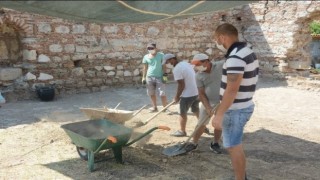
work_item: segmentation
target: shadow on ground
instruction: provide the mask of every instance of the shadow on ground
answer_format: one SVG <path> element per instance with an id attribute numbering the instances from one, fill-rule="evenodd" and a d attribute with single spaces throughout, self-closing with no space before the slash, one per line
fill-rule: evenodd
<path id="1" fill-rule="evenodd" d="M 125 164 L 117 164 L 114 159 L 96 164 L 96 171 L 90 174 L 86 167 L 86 162 L 79 159 L 72 159 L 64 161 L 47 164 L 43 165 L 73 179 L 137 179 L 144 178 L 167 179 L 219 179 L 217 180 L 233 179 L 232 171 L 229 156 L 225 153 L 219 155 L 212 153 L 209 149 L 209 144 L 212 140 L 212 137 L 202 137 L 199 143 L 199 147 L 196 151 L 180 156 L 170 157 L 160 154 L 164 147 L 162 145 L 146 144 L 143 148 L 133 147 L 124 148 L 123 153 Z M 250 179 L 320 179 L 320 174 L 318 170 L 320 166 L 320 159 L 319 155 L 320 149 L 320 144 L 294 137 L 275 133 L 266 129 L 261 129 L 251 133 L 245 133 L 244 140 L 245 151 L 247 158 L 247 172 Z M 72 172 L 77 169 L 81 169 L 82 174 L 74 173 L 79 171 Z M 112 157 L 109 151 L 108 157 Z"/>

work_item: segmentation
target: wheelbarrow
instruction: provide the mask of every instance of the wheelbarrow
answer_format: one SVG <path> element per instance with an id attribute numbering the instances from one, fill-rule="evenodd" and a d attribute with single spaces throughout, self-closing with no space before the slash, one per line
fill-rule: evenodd
<path id="1" fill-rule="evenodd" d="M 99 153 L 100 151 L 108 149 L 112 149 L 115 158 L 117 163 L 123 163 L 122 156 L 122 148 L 130 145 L 138 141 L 144 137 L 157 129 L 170 130 L 170 128 L 163 126 L 155 127 L 142 134 L 130 142 L 128 142 L 131 136 L 133 130 L 120 124 L 112 122 L 107 119 L 98 119 L 94 120 L 91 120 L 73 123 L 66 124 L 61 126 L 70 138 L 75 145 L 78 153 L 81 159 L 87 160 L 87 165 L 90 172 L 94 170 L 95 159 L 94 155 Z"/>
<path id="2" fill-rule="evenodd" d="M 147 106 L 145 105 L 138 110 L 136 112 L 132 111 L 123 110 L 119 110 L 115 108 L 114 109 L 108 108 L 80 108 L 80 110 L 86 114 L 90 119 L 108 119 L 113 122 L 123 124 L 127 121 L 134 117 L 136 115 L 143 109 Z"/>

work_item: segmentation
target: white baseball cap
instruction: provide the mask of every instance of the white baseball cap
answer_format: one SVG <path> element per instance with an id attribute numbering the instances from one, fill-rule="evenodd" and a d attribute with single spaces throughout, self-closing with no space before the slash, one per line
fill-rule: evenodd
<path id="1" fill-rule="evenodd" d="M 209 58 L 206 54 L 200 53 L 202 54 L 198 54 L 194 55 L 193 60 L 192 58 L 191 64 L 198 66 L 196 65 L 201 65 L 201 61 L 209 59 Z"/>
<path id="2" fill-rule="evenodd" d="M 172 58 L 175 58 L 176 56 L 172 54 L 168 53 L 170 54 L 165 54 L 164 57 L 164 63 L 165 65 L 166 61 Z"/>

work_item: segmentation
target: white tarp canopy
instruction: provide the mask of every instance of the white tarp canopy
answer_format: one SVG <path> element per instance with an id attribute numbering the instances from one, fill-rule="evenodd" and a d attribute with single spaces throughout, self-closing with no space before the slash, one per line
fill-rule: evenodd
<path id="1" fill-rule="evenodd" d="M 153 1 L 134 1 L 136 0 L 124 1 L 120 0 L 114 1 L 106 0 L 108 1 L 99 0 L 101 1 L 59 1 L 61 0 L 49 1 L 44 0 L 26 1 L 7 0 L 5 1 L 0 1 L 0 7 L 12 9 L 20 11 L 52 16 L 77 21 L 83 21 L 107 23 L 137 23 L 168 19 L 184 17 L 208 13 L 215 11 L 222 10 L 250 3 L 255 1 L 159 1 L 161 0 Z"/>

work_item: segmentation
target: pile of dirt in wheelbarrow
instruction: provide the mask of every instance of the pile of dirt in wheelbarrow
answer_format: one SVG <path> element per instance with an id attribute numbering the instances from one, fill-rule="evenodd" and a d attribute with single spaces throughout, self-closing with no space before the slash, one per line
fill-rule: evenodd
<path id="1" fill-rule="evenodd" d="M 185 141 L 188 137 L 179 138 L 170 136 L 170 133 L 178 129 L 178 114 L 169 115 L 162 113 L 144 126 L 134 129 L 134 132 L 138 135 L 155 126 L 162 125 L 170 126 L 171 132 L 156 130 L 147 137 L 128 147 L 122 149 L 124 164 L 116 163 L 111 150 L 103 151 L 97 155 L 97 159 L 104 158 L 112 158 L 107 161 L 95 164 L 95 170 L 91 174 L 87 168 L 87 163 L 78 156 L 75 146 L 68 136 L 60 126 L 64 124 L 88 119 L 79 109 L 80 105 L 91 102 L 87 107 L 91 106 L 102 107 L 98 102 L 103 98 L 109 98 L 110 107 L 114 107 L 119 101 L 130 106 L 120 108 L 134 110 L 150 102 L 145 95 L 145 91 L 130 88 L 126 88 L 115 91 L 93 93 L 86 96 L 76 95 L 48 103 L 27 101 L 5 104 L 0 110 L 0 179 L 136 179 L 233 179 L 233 175 L 229 156 L 225 153 L 218 155 L 211 152 L 208 146 L 214 137 L 206 133 L 200 140 L 198 150 L 182 156 L 168 157 L 161 153 L 164 148 Z M 320 93 L 294 89 L 275 82 L 260 83 L 254 99 L 256 108 L 252 118 L 248 123 L 245 129 L 244 140 L 244 146 L 247 158 L 247 173 L 250 179 L 320 179 L 319 169 L 320 165 L 319 153 L 320 149 L 320 120 L 319 111 Z M 134 127 L 135 122 L 147 119 L 153 115 L 145 109 L 131 120 L 124 124 L 128 127 Z M 191 134 L 196 124 L 196 118 L 190 114 L 187 125 L 187 133 Z M 167 85 L 168 94 L 174 94 L 175 85 Z M 177 111 L 178 105 L 171 106 L 170 111 Z M 129 102 L 125 100 L 128 96 L 132 97 Z M 212 133 L 213 128 L 208 126 Z"/>

